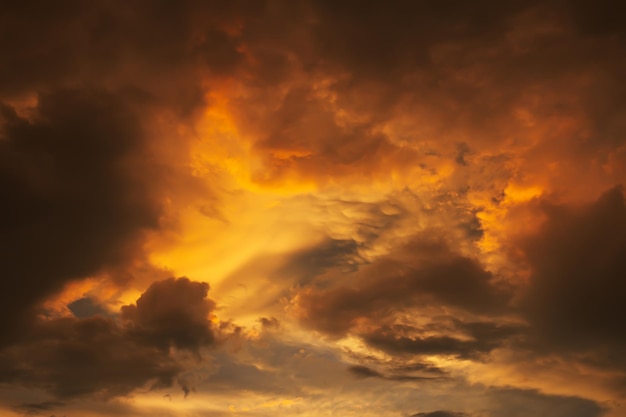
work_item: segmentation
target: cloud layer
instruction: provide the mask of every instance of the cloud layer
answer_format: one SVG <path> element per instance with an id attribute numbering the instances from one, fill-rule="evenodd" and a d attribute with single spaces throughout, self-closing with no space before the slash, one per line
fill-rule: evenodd
<path id="1" fill-rule="evenodd" d="M 622 5 L 609 1 L 448 1 L 439 3 L 398 0 L 386 3 L 317 0 L 133 2 L 129 4 L 65 0 L 49 4 L 36 1 L 6 2 L 0 8 L 0 187 L 4 197 L 0 206 L 0 415 L 49 414 L 91 417 L 121 415 L 340 415 L 439 417 L 553 416 L 616 417 L 624 413 L 626 370 L 624 327 L 626 212 L 623 185 L 626 181 L 626 32 Z"/>

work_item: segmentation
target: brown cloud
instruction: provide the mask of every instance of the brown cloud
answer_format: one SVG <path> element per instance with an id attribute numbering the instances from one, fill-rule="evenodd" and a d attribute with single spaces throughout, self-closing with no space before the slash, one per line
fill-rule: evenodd
<path id="1" fill-rule="evenodd" d="M 215 338 L 208 315 L 215 309 L 215 303 L 207 297 L 209 285 L 205 283 L 191 281 L 186 278 L 170 279 L 153 283 L 141 296 L 134 305 L 124 306 L 121 311 L 122 318 L 131 322 L 131 333 L 148 344 L 158 346 L 165 350 L 172 346 L 197 352 L 200 347 L 215 343 Z"/>
<path id="2" fill-rule="evenodd" d="M 458 172 L 449 186 L 487 188 L 495 185 L 480 172 L 498 169 L 505 179 L 528 176 L 559 190 L 583 163 L 601 177 L 607 177 L 588 157 L 590 153 L 604 160 L 623 133 L 624 86 L 620 79 L 625 67 L 623 34 L 618 24 L 607 25 L 603 34 L 593 16 L 609 17 L 618 6 L 605 4 L 600 7 L 586 3 L 518 1 L 497 4 L 492 1 L 480 1 L 469 7 L 462 1 L 447 2 L 445 6 L 400 1 L 387 6 L 312 1 L 295 6 L 285 5 L 264 9 L 259 18 L 247 21 L 241 37 L 248 57 L 248 77 L 239 79 L 247 94 L 233 101 L 231 109 L 239 128 L 250 136 L 263 163 L 254 176 L 258 183 L 305 180 L 327 185 L 341 179 L 351 183 L 390 179 L 419 182 L 417 178 L 434 175 L 444 182 L 451 171 Z M 547 164 L 558 164 L 560 169 L 547 172 Z M 459 157 L 462 148 L 472 157 Z"/>
<path id="3" fill-rule="evenodd" d="M 88 4 L 72 0 L 64 0 L 53 6 L 35 1 L 4 3 L 0 25 L 1 29 L 0 44 L 5 52 L 5 65 L 0 72 L 0 94 L 17 95 L 62 87 L 102 86 L 133 89 L 166 104 L 181 114 L 189 114 L 205 101 L 202 83 L 204 76 L 229 74 L 235 70 L 242 58 L 236 37 L 229 29 L 237 26 L 237 21 L 255 12 L 258 6 L 247 5 L 242 7 L 234 2 L 204 1 L 187 0 L 176 3 L 141 1 L 123 5 L 98 0 Z"/>
<path id="4" fill-rule="evenodd" d="M 418 381 L 438 379 L 443 378 L 440 376 L 423 376 L 403 375 L 399 374 L 393 375 L 385 375 L 373 369 L 360 365 L 355 365 L 348 367 L 348 372 L 360 379 L 373 378 L 378 378 L 391 381 L 405 382 L 410 381 Z"/>
<path id="5" fill-rule="evenodd" d="M 153 283 L 134 305 L 122 307 L 122 321 L 111 317 L 95 316 L 84 318 L 62 318 L 37 321 L 22 338 L 0 351 L 0 382 L 44 389 L 59 399 L 70 399 L 89 395 L 104 398 L 127 395 L 140 387 L 162 388 L 171 386 L 184 368 L 170 353 L 170 347 L 187 350 L 197 353 L 200 348 L 213 346 L 216 342 L 212 326 L 207 317 L 214 308 L 213 302 L 206 298 L 208 289 L 207 284 L 191 281 L 186 278 L 172 279 Z"/>
<path id="6" fill-rule="evenodd" d="M 149 382 L 155 387 L 168 387 L 172 385 L 176 376 L 182 369 L 160 349 L 140 343 L 129 337 L 114 320 L 101 317 L 92 317 L 85 319 L 59 319 L 41 324 L 34 330 L 35 335 L 19 344 L 5 349 L 2 353 L 3 363 L 2 379 L 5 383 L 24 384 L 45 389 L 58 398 L 69 398 L 97 394 L 106 398 L 127 394 Z"/>
<path id="7" fill-rule="evenodd" d="M 564 349 L 599 348 L 605 345 L 624 346 L 623 318 L 626 314 L 626 307 L 623 301 L 626 296 L 626 262 L 623 255 L 626 250 L 626 209 L 622 187 L 617 187 L 607 191 L 596 201 L 587 205 L 577 207 L 547 203 L 541 208 L 547 219 L 539 232 L 522 240 L 521 246 L 531 269 L 529 286 L 523 302 L 524 310 L 541 338 Z"/>
<path id="8" fill-rule="evenodd" d="M 394 355 L 448 355 L 466 359 L 479 359 L 494 349 L 504 346 L 513 336 L 517 336 L 524 331 L 524 327 L 500 325 L 491 322 L 473 323 L 467 323 L 457 322 L 457 329 L 447 329 L 442 326 L 439 330 L 448 332 L 453 335 L 421 336 L 415 336 L 411 334 L 419 333 L 419 329 L 411 326 L 401 325 L 382 326 L 376 330 L 362 333 L 361 336 L 368 345 Z M 431 330 L 437 329 L 437 326 L 431 326 Z"/>
<path id="9" fill-rule="evenodd" d="M 208 161 L 225 161 L 215 185 L 236 204 L 257 204 L 223 214 L 211 204 L 201 207 L 207 217 L 224 219 L 224 229 L 195 223 L 185 243 L 243 239 L 242 248 L 217 244 L 193 257 L 185 246 L 174 255 L 202 264 L 217 252 L 229 260 L 214 268 L 227 277 L 218 288 L 234 307 L 227 312 L 249 321 L 259 316 L 268 335 L 290 331 L 292 324 L 277 301 L 296 295 L 289 306 L 305 326 L 333 337 L 320 341 L 332 345 L 334 337 L 353 336 L 388 355 L 398 369 L 411 367 L 407 359 L 429 354 L 482 361 L 493 349 L 529 349 L 538 354 L 585 356 L 586 363 L 625 369 L 623 326 L 626 267 L 620 256 L 626 248 L 626 213 L 622 191 L 612 189 L 596 202 L 573 206 L 624 180 L 626 117 L 626 34 L 621 3 L 608 1 L 451 1 L 440 3 L 398 0 L 388 4 L 352 1 L 134 1 L 125 5 L 104 0 L 43 2 L 24 0 L 0 5 L 0 99 L 0 188 L 7 194 L 0 209 L 2 277 L 0 281 L 0 358 L 5 382 L 43 387 L 63 399 L 97 393 L 105 397 L 124 395 L 139 386 L 172 384 L 182 368 L 167 352 L 186 349 L 194 354 L 217 339 L 208 317 L 216 306 L 206 298 L 208 286 L 186 280 L 167 280 L 151 285 L 134 306 L 125 306 L 119 316 L 103 316 L 105 300 L 86 293 L 67 305 L 76 318 L 38 318 L 39 307 L 67 285 L 96 275 L 126 282 L 137 262 L 146 262 L 146 235 L 171 229 L 186 208 L 173 195 L 188 188 L 177 171 L 214 172 Z M 521 410 L 495 404 L 487 415 L 537 414 L 598 416 L 602 408 L 586 400 L 516 392 L 506 397 Z M 214 375 L 230 390 L 245 387 L 261 392 L 266 380 L 280 393 L 279 383 L 266 368 L 227 361 Z M 252 215 L 245 218 L 252 236 L 234 234 L 241 213 L 255 213 L 260 205 L 277 207 L 276 227 L 307 223 L 295 249 L 284 249 L 290 239 L 277 239 L 271 224 L 259 232 Z M 414 377 L 376 365 L 349 371 L 374 381 Z M 309 209 L 315 215 L 283 222 L 281 205 Z M 315 195 L 291 206 L 279 193 L 299 194 L 304 187 Z M 399 207 L 394 199 L 401 190 L 420 202 Z M 529 322 L 528 328 L 507 322 L 516 313 Z M 464 415 L 435 410 L 419 417 Z M 93 375 L 86 375 L 79 361 L 93 362 Z M 40 402 L 29 409 L 45 411 L 52 403 Z M 193 195 L 206 194 L 207 185 L 194 186 Z M 337 208 L 318 210 L 318 198 Z M 527 217 L 507 216 L 519 208 Z M 283 357 L 275 360 L 273 370 L 283 366 Z M 520 258 L 505 258 L 509 249 Z M 154 255 L 166 265 L 171 258 Z"/>
<path id="10" fill-rule="evenodd" d="M 439 411 L 427 412 L 423 412 L 415 414 L 414 414 L 410 417 L 466 417 L 469 415 L 465 413 L 464 413 L 441 410 L 437 410 Z"/>
<path id="11" fill-rule="evenodd" d="M 365 265 L 351 277 L 359 286 L 348 286 L 340 285 L 324 289 L 305 288 L 298 294 L 297 304 L 301 317 L 306 324 L 328 333 L 338 335 L 343 334 L 353 328 L 360 319 L 372 320 L 374 323 L 392 315 L 395 311 L 434 304 L 443 304 L 475 312 L 491 312 L 506 308 L 507 292 L 495 283 L 491 274 L 483 269 L 477 261 L 451 252 L 444 242 L 423 234 L 413 238 L 404 245 L 389 254 L 376 259 L 370 265 Z"/>
<path id="12" fill-rule="evenodd" d="M 2 107 L 0 150 L 0 181 L 2 188 L 10 196 L 0 210 L 2 236 L 0 243 L 4 259 L 0 295 L 4 313 L 0 322 L 0 339 L 5 339 L 9 328 L 17 325 L 25 312 L 50 294 L 61 289 L 64 283 L 97 273 L 104 268 L 119 266 L 140 255 L 142 238 L 146 231 L 158 229 L 161 212 L 158 192 L 153 182 L 162 176 L 162 172 L 149 160 L 143 157 L 146 139 L 135 105 L 139 103 L 131 96 L 117 95 L 95 91 L 64 90 L 40 96 L 38 106 L 32 120 L 21 118 L 10 106 Z"/>

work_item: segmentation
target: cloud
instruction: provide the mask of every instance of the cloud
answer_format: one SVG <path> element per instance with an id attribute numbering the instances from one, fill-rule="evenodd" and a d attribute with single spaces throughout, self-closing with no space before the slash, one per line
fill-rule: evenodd
<path id="1" fill-rule="evenodd" d="M 504 308 L 507 301 L 507 292 L 495 283 L 491 274 L 483 269 L 476 260 L 451 252 L 444 242 L 432 236 L 437 231 L 429 231 L 415 236 L 401 246 L 363 266 L 346 279 L 358 283 L 358 287 L 339 285 L 323 289 L 305 287 L 297 296 L 296 301 L 299 313 L 305 324 L 330 334 L 340 335 L 357 326 L 357 321 L 363 319 L 375 322 L 392 315 L 395 311 L 434 304 L 442 304 L 476 312 L 489 312 Z"/>
<path id="2" fill-rule="evenodd" d="M 130 337 L 111 319 L 97 316 L 85 319 L 58 319 L 43 323 L 34 331 L 38 332 L 27 340 L 3 350 L 2 355 L 4 371 L 1 378 L 4 383 L 25 384 L 46 389 L 57 398 L 66 399 L 89 395 L 97 395 L 106 398 L 128 394 L 134 390 L 149 383 L 154 387 L 168 387 L 172 385 L 177 374 L 182 370 L 178 364 L 160 349 L 140 343 Z"/>
<path id="3" fill-rule="evenodd" d="M 209 285 L 205 283 L 190 281 L 187 277 L 176 279 L 172 278 L 154 283 L 144 292 L 134 305 L 123 306 L 121 310 L 121 317 L 131 324 L 131 333 L 151 345 L 157 346 L 166 351 L 171 346 L 181 349 L 185 349 L 197 352 L 200 347 L 210 345 L 215 342 L 215 336 L 208 316 L 215 308 L 215 303 L 207 297 Z"/>
<path id="4" fill-rule="evenodd" d="M 0 209 L 0 219 L 3 231 L 0 246 L 6 257 L 0 289 L 0 299 L 4 313 L 0 322 L 0 341 L 6 340 L 7 333 L 16 327 L 25 314 L 36 304 L 60 289 L 65 283 L 122 265 L 141 255 L 141 244 L 145 233 L 159 228 L 161 210 L 158 191 L 153 182 L 163 174 L 152 162 L 142 156 L 147 140 L 132 97 L 91 90 L 60 90 L 41 95 L 32 120 L 20 117 L 11 106 L 3 105 L 0 122 L 0 185 L 11 197 Z"/>
<path id="5" fill-rule="evenodd" d="M 129 5 L 113 5 L 100 0 L 87 4 L 70 0 L 54 7 L 31 1 L 3 6 L 1 46 L 4 51 L 7 64 L 0 72 L 0 92 L 4 95 L 14 96 L 61 87 L 105 86 L 132 89 L 167 105 L 181 115 L 192 113 L 204 104 L 203 78 L 210 75 L 219 76 L 233 73 L 242 60 L 238 39 L 228 29 L 245 16 L 257 12 L 257 7 L 232 3 L 188 1 L 172 4 L 142 1 Z"/>
<path id="6" fill-rule="evenodd" d="M 520 244 L 531 271 L 529 285 L 523 301 L 523 309 L 541 340 L 565 350 L 596 349 L 609 346 L 618 347 L 626 343 L 622 330 L 626 307 L 623 302 L 626 292 L 626 263 L 623 254 L 626 249 L 626 209 L 622 187 L 617 187 L 607 191 L 595 202 L 581 206 L 574 206 L 545 203 L 541 209 L 546 219 L 539 232 L 523 239 Z"/>
<path id="7" fill-rule="evenodd" d="M 466 417 L 469 415 L 465 413 L 454 412 L 450 411 L 438 410 L 439 411 L 426 412 L 422 412 L 414 414 L 410 417 Z"/>
<path id="8" fill-rule="evenodd" d="M 214 308 L 214 303 L 207 298 L 208 285 L 183 278 L 173 279 L 153 283 L 137 301 L 136 305 L 123 306 L 120 319 L 97 315 L 84 318 L 71 317 L 38 320 L 22 338 L 0 351 L 0 382 L 44 389 L 59 399 L 69 399 L 88 396 L 107 398 L 127 395 L 140 387 L 164 388 L 172 385 L 185 367 L 170 354 L 170 346 L 197 353 L 200 348 L 214 346 L 216 342 L 211 324 L 207 317 Z"/>
<path id="9" fill-rule="evenodd" d="M 212 382 L 237 395 L 238 388 L 261 393 L 293 393 L 314 377 L 309 399 L 328 389 L 319 363 L 335 384 L 361 385 L 386 398 L 389 382 L 430 376 L 424 356 L 445 355 L 446 367 L 485 365 L 487 375 L 510 356 L 559 362 L 593 367 L 593 380 L 618 379 L 625 368 L 623 326 L 625 286 L 626 212 L 622 190 L 613 189 L 594 202 L 597 191 L 625 181 L 626 31 L 621 19 L 623 5 L 608 1 L 449 1 L 444 4 L 400 0 L 384 4 L 352 1 L 135 1 L 131 3 L 67 0 L 49 4 L 26 0 L 0 5 L 0 97 L 0 187 L 7 196 L 0 207 L 0 274 L 0 378 L 7 384 L 41 386 L 63 401 L 78 397 L 127 395 L 139 387 L 172 385 L 186 369 L 179 355 L 195 359 L 229 327 L 242 339 L 260 329 L 263 338 L 314 339 L 319 356 L 315 361 L 290 343 L 264 364 L 259 349 L 215 365 Z M 591 400 L 519 391 L 494 394 L 493 408 L 477 407 L 477 413 L 597 416 L 602 412 Z M 215 303 L 207 298 L 208 285 L 183 279 L 158 281 L 150 274 L 130 280 L 149 259 L 181 274 L 210 270 L 228 322 L 214 327 Z M 101 277 L 110 278 L 117 291 L 148 288 L 135 303 L 110 314 L 116 295 L 82 289 Z M 470 413 L 433 392 L 418 416 L 441 417 Z M 405 413 L 416 393 L 408 393 L 404 405 L 375 404 L 359 413 Z M 60 318 L 42 306 L 59 296 L 74 316 Z M 197 210 L 178 200 L 179 192 L 210 202 Z M 341 358 L 348 346 L 359 353 L 348 373 Z M 347 415 L 356 411 L 355 390 L 339 411 Z M 228 204 L 224 213 L 213 205 L 212 186 Z M 24 411 L 55 404 L 27 400 Z M 93 374 L 86 374 L 80 362 L 93 362 Z M 201 222 L 188 213 L 202 210 Z M 68 284 L 78 293 L 67 299 Z M 456 375 L 441 365 L 441 374 Z M 507 400 L 520 410 L 505 408 Z"/>
<path id="10" fill-rule="evenodd" d="M 377 378 L 385 380 L 394 381 L 404 382 L 411 381 L 418 381 L 438 379 L 443 378 L 440 376 L 424 376 L 402 375 L 398 374 L 394 375 L 385 375 L 377 371 L 362 365 L 353 365 L 348 367 L 348 372 L 360 379 L 373 378 Z"/>
<path id="11" fill-rule="evenodd" d="M 483 355 L 506 344 L 511 338 L 525 332 L 525 328 L 517 325 L 500 325 L 490 322 L 457 322 L 452 329 L 443 327 L 438 331 L 449 332 L 453 335 L 442 334 L 435 336 L 419 336 L 420 329 L 405 325 L 394 325 L 388 326 L 384 325 L 372 331 L 362 333 L 361 337 L 371 346 L 394 355 L 450 355 L 466 359 L 478 359 Z M 437 324 L 429 327 L 431 331 L 437 329 Z"/>
<path id="12" fill-rule="evenodd" d="M 348 371 L 358 378 L 369 378 L 374 377 L 379 378 L 383 378 L 383 375 L 379 372 L 367 367 L 359 365 L 349 366 Z"/>

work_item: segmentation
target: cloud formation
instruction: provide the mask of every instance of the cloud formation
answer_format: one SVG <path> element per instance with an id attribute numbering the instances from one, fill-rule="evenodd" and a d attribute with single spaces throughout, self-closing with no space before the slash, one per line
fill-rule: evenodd
<path id="1" fill-rule="evenodd" d="M 99 315 L 83 318 L 69 317 L 37 321 L 22 338 L 0 351 L 0 382 L 36 387 L 47 391 L 56 398 L 62 400 L 93 395 L 104 398 L 128 395 L 138 388 L 147 387 L 152 389 L 171 387 L 185 367 L 170 352 L 171 348 L 186 350 L 197 354 L 200 348 L 212 347 L 216 344 L 215 331 L 208 317 L 216 305 L 207 297 L 208 285 L 183 278 L 154 282 L 134 304 L 122 307 L 120 317 L 106 317 Z"/>
<path id="2" fill-rule="evenodd" d="M 0 210 L 3 231 L 1 245 L 4 258 L 4 278 L 1 284 L 2 303 L 7 312 L 0 321 L 0 340 L 4 340 L 37 303 L 62 288 L 65 283 L 95 274 L 105 269 L 122 265 L 141 253 L 141 244 L 144 233 L 158 228 L 161 210 L 157 192 L 152 181 L 159 178 L 159 170 L 153 163 L 141 156 L 145 148 L 146 138 L 131 98 L 99 91 L 59 90 L 40 96 L 32 118 L 21 117 L 11 106 L 3 105 L 0 149 L 2 187 L 12 196 Z M 137 175 L 137 171 L 151 174 L 153 179 Z"/>
<path id="3" fill-rule="evenodd" d="M 571 207 L 549 204 L 542 208 L 547 218 L 539 232 L 523 240 L 522 246 L 531 268 L 530 284 L 524 302 L 524 306 L 534 327 L 544 339 L 563 348 L 588 348 L 605 344 L 624 346 L 621 318 L 626 313 L 622 300 L 626 292 L 626 263 L 622 255 L 626 249 L 626 208 L 622 187 L 617 187 L 604 192 L 597 201 L 581 207 Z"/>
<path id="4" fill-rule="evenodd" d="M 626 216 L 623 187 L 626 180 L 626 27 L 623 23 L 624 6 L 608 0 L 493 1 L 378 2 L 316 0 L 131 2 L 61 0 L 53 3 L 25 0 L 0 5 L 0 187 L 4 197 L 0 206 L 0 414 L 49 413 L 95 417 L 117 415 L 334 415 L 448 417 L 552 416 L 619 417 L 624 414 L 626 363 L 624 351 Z"/>

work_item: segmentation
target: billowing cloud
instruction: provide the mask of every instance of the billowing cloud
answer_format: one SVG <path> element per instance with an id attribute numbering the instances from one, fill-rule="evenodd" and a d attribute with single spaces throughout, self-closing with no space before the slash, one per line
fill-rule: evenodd
<path id="1" fill-rule="evenodd" d="M 181 349 L 196 351 L 201 347 L 214 343 L 215 338 L 208 315 L 215 309 L 215 303 L 207 298 L 209 284 L 191 281 L 186 278 L 172 279 L 153 283 L 137 301 L 136 304 L 122 307 L 122 318 L 129 321 L 132 327 L 131 332 L 140 339 L 145 339 L 146 343 L 160 347 L 165 351 L 171 346 Z"/>
<path id="2" fill-rule="evenodd" d="M 172 385 L 185 367 L 170 354 L 170 347 L 198 353 L 199 348 L 215 346 L 214 328 L 207 317 L 214 308 L 213 302 L 207 298 L 208 284 L 190 281 L 186 278 L 172 279 L 153 283 L 134 305 L 124 306 L 119 318 L 96 315 L 85 318 L 70 317 L 38 320 L 22 338 L 0 351 L 0 382 L 42 388 L 59 399 L 70 399 L 91 395 L 106 398 L 127 395 L 139 388 L 166 388 Z"/>
<path id="3" fill-rule="evenodd" d="M 4 193 L 0 209 L 0 414 L 49 413 L 92 417 L 122 415 L 360 415 L 364 417 L 492 417 L 524 415 L 618 417 L 623 414 L 626 374 L 624 328 L 626 217 L 623 186 L 626 181 L 626 33 L 622 5 L 609 1 L 449 1 L 444 4 L 399 0 L 388 3 L 320 0 L 131 2 L 61 0 L 51 4 L 28 0 L 0 5 L 0 188 Z"/>

